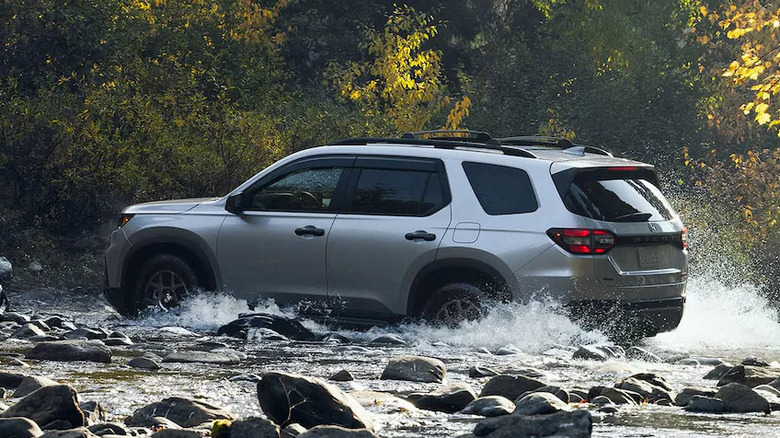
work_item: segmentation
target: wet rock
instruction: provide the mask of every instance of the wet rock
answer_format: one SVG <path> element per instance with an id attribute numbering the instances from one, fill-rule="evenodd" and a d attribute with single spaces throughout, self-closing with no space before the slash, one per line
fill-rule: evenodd
<path id="1" fill-rule="evenodd" d="M 498 396 L 488 396 L 475 399 L 459 412 L 466 414 L 470 414 L 479 415 L 487 417 L 492 417 L 511 414 L 515 408 L 515 404 L 504 397 Z"/>
<path id="2" fill-rule="evenodd" d="M 14 393 L 14 397 L 22 398 L 28 395 L 34 391 L 42 387 L 47 386 L 53 386 L 61 384 L 46 377 L 38 376 L 26 376 L 22 381 L 16 389 Z"/>
<path id="3" fill-rule="evenodd" d="M 648 381 L 639 379 L 632 376 L 618 382 L 615 387 L 637 393 L 650 402 L 655 403 L 660 400 L 672 400 L 673 396 L 671 392 L 665 388 L 659 385 L 653 384 Z M 668 386 L 664 380 L 663 382 L 664 386 Z"/>
<path id="4" fill-rule="evenodd" d="M 474 436 L 493 438 L 534 438 L 551 436 L 573 438 L 590 438 L 592 430 L 592 418 L 590 412 L 583 410 L 575 410 L 570 412 L 562 412 L 546 415 L 525 416 L 521 415 L 512 415 L 486 419 L 479 422 L 473 432 Z"/>
<path id="5" fill-rule="evenodd" d="M 48 430 L 40 437 L 45 438 L 96 438 L 97 436 L 91 433 L 87 428 L 83 427 L 73 429 L 65 430 Z"/>
<path id="6" fill-rule="evenodd" d="M 412 393 L 406 398 L 418 408 L 427 410 L 451 413 L 457 412 L 463 409 L 476 398 L 474 391 L 468 384 L 462 383 L 455 383 L 438 388 L 430 393 Z"/>
<path id="7" fill-rule="evenodd" d="M 115 435 L 126 436 L 131 435 L 130 429 L 120 423 L 110 422 L 112 423 L 100 423 L 92 425 L 87 427 L 92 433 L 99 436 L 108 435 Z"/>
<path id="8" fill-rule="evenodd" d="M 638 404 L 642 401 L 642 396 L 635 392 L 621 389 L 601 386 L 597 386 L 590 389 L 588 393 L 588 400 L 593 400 L 595 397 L 602 396 L 609 398 L 614 403 L 619 405 L 622 404 L 629 404 L 633 405 Z"/>
<path id="9" fill-rule="evenodd" d="M 569 402 L 572 403 L 583 403 L 585 400 L 585 398 L 578 394 L 573 393 L 569 393 Z"/>
<path id="10" fill-rule="evenodd" d="M 511 400 L 514 400 L 524 393 L 545 386 L 543 383 L 535 379 L 520 375 L 518 376 L 500 375 L 492 378 L 485 385 L 480 393 L 479 397 L 483 397 L 493 395 L 499 395 Z"/>
<path id="11" fill-rule="evenodd" d="M 162 327 L 157 330 L 158 334 L 168 337 L 184 337 L 191 338 L 198 337 L 198 334 L 186 329 L 182 327 L 169 326 L 167 327 Z"/>
<path id="12" fill-rule="evenodd" d="M 600 407 L 598 410 L 599 413 L 610 414 L 614 414 L 618 412 L 619 412 L 619 408 L 615 405 L 607 405 Z"/>
<path id="13" fill-rule="evenodd" d="M 229 438 L 278 438 L 280 435 L 280 427 L 266 419 L 257 417 L 251 417 L 241 420 L 233 421 L 230 426 L 229 431 L 230 431 Z"/>
<path id="14" fill-rule="evenodd" d="M 219 364 L 236 364 L 240 362 L 237 357 L 219 353 L 196 351 L 179 351 L 168 354 L 163 360 L 164 363 L 174 362 L 177 363 L 196 363 Z"/>
<path id="15" fill-rule="evenodd" d="M 686 406 L 691 400 L 695 396 L 714 397 L 716 391 L 711 389 L 705 388 L 685 387 L 682 392 L 678 393 L 674 400 L 674 404 L 678 406 Z"/>
<path id="16" fill-rule="evenodd" d="M 522 353 L 522 352 L 519 348 L 512 344 L 509 344 L 497 350 L 494 354 L 499 356 L 508 355 L 516 355 Z"/>
<path id="17" fill-rule="evenodd" d="M 349 381 L 353 381 L 354 379 L 353 375 L 347 370 L 340 370 L 340 371 L 330 377 L 329 380 L 337 381 L 342 382 Z"/>
<path id="18" fill-rule="evenodd" d="M 475 366 L 471 366 L 468 372 L 468 376 L 472 378 L 486 377 L 490 377 L 495 376 L 499 374 L 498 372 L 490 368 L 486 367 Z"/>
<path id="19" fill-rule="evenodd" d="M 25 417 L 40 425 L 46 425 L 54 421 L 61 420 L 69 422 L 72 426 L 76 427 L 85 425 L 85 417 L 78 404 L 78 395 L 72 387 L 66 385 L 44 386 L 23 398 L 19 402 L 0 414 L 0 418 Z"/>
<path id="20" fill-rule="evenodd" d="M 19 386 L 26 376 L 22 374 L 7 372 L 0 371 L 0 387 L 14 389 Z"/>
<path id="21" fill-rule="evenodd" d="M 59 316 L 49 316 L 43 320 L 48 326 L 52 328 L 63 329 L 70 331 L 77 329 L 75 325 L 71 322 L 63 319 Z"/>
<path id="22" fill-rule="evenodd" d="M 412 412 L 418 412 L 418 409 L 410 402 L 395 395 L 386 392 L 370 391 L 353 391 L 348 394 L 357 401 L 364 408 L 370 410 L 372 414 L 374 413 L 390 415 L 394 415 Z"/>
<path id="23" fill-rule="evenodd" d="M 279 315 L 275 315 L 267 313 L 252 313 L 250 314 L 243 314 L 237 319 L 223 326 L 218 329 L 218 335 L 224 335 L 245 338 L 249 330 L 255 328 L 267 328 L 288 338 L 298 340 L 303 340 L 307 341 L 316 340 L 317 336 L 310 330 L 306 328 L 297 320 Z"/>
<path id="24" fill-rule="evenodd" d="M 731 370 L 732 366 L 728 364 L 721 364 L 716 366 L 706 374 L 703 378 L 709 380 L 719 380 Z"/>
<path id="25" fill-rule="evenodd" d="M 724 402 L 718 398 L 694 395 L 684 408 L 687 411 L 691 412 L 714 413 L 722 413 L 726 411 L 726 407 Z"/>
<path id="26" fill-rule="evenodd" d="M 441 383 L 446 376 L 446 367 L 443 362 L 437 359 L 419 356 L 403 356 L 390 359 L 380 378 L 383 380 L 397 380 L 421 382 Z"/>
<path id="27" fill-rule="evenodd" d="M 728 412 L 746 413 L 747 412 L 759 412 L 770 413 L 771 409 L 767 400 L 749 387 L 749 386 L 738 383 L 729 383 L 719 389 L 714 397 L 723 401 Z"/>
<path id="28" fill-rule="evenodd" d="M 110 346 L 128 346 L 133 345 L 132 340 L 128 337 L 120 333 L 114 332 L 107 338 L 103 341 L 105 345 Z"/>
<path id="29" fill-rule="evenodd" d="M 32 438 L 40 437 L 43 433 L 37 423 L 29 419 L 20 417 L 14 417 L 12 418 L 0 418 L 0 437 Z"/>
<path id="30" fill-rule="evenodd" d="M 18 329 L 12 333 L 10 337 L 16 339 L 27 339 L 38 336 L 44 336 L 47 334 L 37 326 L 31 323 L 26 323 Z"/>
<path id="31" fill-rule="evenodd" d="M 740 363 L 743 365 L 753 366 L 764 367 L 769 367 L 770 365 L 769 363 L 763 360 L 756 357 L 747 357 Z"/>
<path id="32" fill-rule="evenodd" d="M 164 417 L 157 416 L 147 420 L 148 424 L 145 428 L 151 428 L 152 430 L 165 429 L 182 429 L 182 426 L 173 421 L 169 419 Z"/>
<path id="33" fill-rule="evenodd" d="M 614 404 L 610 398 L 603 396 L 597 396 L 592 399 L 591 403 L 597 406 L 599 406 L 614 405 Z"/>
<path id="34" fill-rule="evenodd" d="M 246 335 L 246 340 L 256 342 L 265 341 L 289 341 L 291 339 L 271 329 L 262 327 L 260 328 L 251 328 L 247 330 Z"/>
<path id="35" fill-rule="evenodd" d="M 63 338 L 69 340 L 79 340 L 83 339 L 92 340 L 102 340 L 108 338 L 108 334 L 105 331 L 87 328 L 77 328 L 77 329 L 67 332 L 62 335 Z"/>
<path id="36" fill-rule="evenodd" d="M 230 377 L 228 380 L 232 382 L 249 382 L 256 383 L 261 380 L 261 376 L 254 374 L 246 373 Z"/>
<path id="37" fill-rule="evenodd" d="M 614 351 L 608 347 L 604 346 L 585 345 L 578 348 L 573 354 L 572 359 L 575 360 L 590 360 L 605 361 L 614 357 L 618 357 Z"/>
<path id="38" fill-rule="evenodd" d="M 529 367 L 512 367 L 510 368 L 506 368 L 501 370 L 499 374 L 510 375 L 520 375 L 531 378 L 538 379 L 546 378 L 546 374 L 542 371 L 538 369 Z"/>
<path id="39" fill-rule="evenodd" d="M 61 419 L 58 419 L 43 425 L 40 427 L 45 431 L 49 431 L 53 430 L 62 431 L 66 431 L 74 428 L 75 426 L 69 421 Z"/>
<path id="40" fill-rule="evenodd" d="M 203 438 L 206 436 L 205 431 L 188 429 L 164 429 L 156 432 L 151 435 L 151 438 Z"/>
<path id="41" fill-rule="evenodd" d="M 300 438 L 378 438 L 378 436 L 366 429 L 348 429 L 336 426 L 316 426 L 299 435 Z"/>
<path id="42" fill-rule="evenodd" d="M 43 320 L 37 319 L 31 319 L 30 324 L 35 326 L 45 333 L 51 331 L 51 329 Z"/>
<path id="43" fill-rule="evenodd" d="M 365 347 L 353 345 L 348 345 L 346 346 L 342 346 L 334 347 L 333 350 L 334 352 L 345 353 L 343 352 L 362 353 L 367 353 L 371 351 L 371 350 Z"/>
<path id="44" fill-rule="evenodd" d="M 86 419 L 86 424 L 90 425 L 93 424 L 105 421 L 106 419 L 106 412 L 102 405 L 95 401 L 89 401 L 79 404 L 80 408 L 84 414 Z"/>
<path id="45" fill-rule="evenodd" d="M 323 343 L 335 345 L 342 344 L 348 344 L 352 342 L 351 339 L 344 335 L 337 333 L 331 332 L 326 335 L 323 339 Z"/>
<path id="46" fill-rule="evenodd" d="M 760 385 L 752 389 L 764 398 L 769 402 L 770 407 L 772 411 L 780 410 L 780 391 L 773 387 L 768 385 Z"/>
<path id="47" fill-rule="evenodd" d="M 717 366 L 722 364 L 726 364 L 723 360 L 719 358 L 705 357 L 695 357 L 694 359 L 700 364 L 706 366 Z"/>
<path id="48" fill-rule="evenodd" d="M 26 354 L 26 358 L 39 360 L 62 361 L 87 361 L 103 363 L 111 363 L 111 352 L 101 341 L 90 341 L 68 340 L 64 341 L 45 342 L 38 344 Z"/>
<path id="49" fill-rule="evenodd" d="M 672 388 L 665 379 L 665 378 L 654 373 L 637 373 L 629 377 L 646 382 L 656 387 L 662 388 L 667 391 L 672 391 Z"/>
<path id="50" fill-rule="evenodd" d="M 557 397 L 565 403 L 569 403 L 570 399 L 570 394 L 564 389 L 558 386 L 544 386 L 527 392 L 520 395 L 518 399 L 522 398 L 527 395 L 533 393 L 541 393 L 539 392 L 549 393 Z"/>
<path id="51" fill-rule="evenodd" d="M 135 427 L 147 427 L 152 424 L 155 417 L 163 417 L 182 427 L 191 427 L 199 425 L 205 422 L 220 419 L 232 419 L 230 413 L 214 405 L 198 400 L 181 397 L 171 397 L 138 409 L 125 422 L 128 426 Z"/>
<path id="52" fill-rule="evenodd" d="M 1 314 L 0 315 L 0 322 L 10 321 L 20 325 L 26 324 L 30 321 L 30 317 L 26 315 L 20 314 L 16 312 L 6 312 Z"/>
<path id="53" fill-rule="evenodd" d="M 407 342 L 399 336 L 394 334 L 384 334 L 386 335 L 381 335 L 374 338 L 370 341 L 370 344 L 381 345 L 407 345 Z"/>
<path id="54" fill-rule="evenodd" d="M 728 370 L 718 381 L 717 386 L 723 386 L 732 383 L 740 383 L 752 387 L 764 384 L 769 384 L 780 376 L 780 369 L 760 366 L 738 365 Z"/>
<path id="55" fill-rule="evenodd" d="M 285 427 L 281 432 L 280 437 L 283 438 L 294 438 L 305 432 L 308 430 L 296 422 Z"/>
<path id="56" fill-rule="evenodd" d="M 529 394 L 515 401 L 516 406 L 513 415 L 542 415 L 571 410 L 568 403 L 564 402 L 554 395 L 546 392 L 538 392 Z"/>
<path id="57" fill-rule="evenodd" d="M 325 424 L 338 425 L 354 429 L 367 428 L 373 430 L 373 423 L 368 413 L 357 401 L 333 385 L 321 381 L 317 379 L 288 373 L 271 372 L 265 374 L 257 386 L 258 397 L 262 410 L 270 419 L 283 427 L 292 423 L 298 423 L 307 428 Z"/>
<path id="58" fill-rule="evenodd" d="M 658 363 L 662 362 L 662 359 L 658 356 L 645 349 L 635 346 L 631 346 L 626 351 L 626 357 L 629 359 L 643 361 L 645 362 Z"/>
<path id="59" fill-rule="evenodd" d="M 692 358 L 683 358 L 685 359 L 681 359 L 674 363 L 677 365 L 690 366 L 698 366 L 702 364 L 696 359 Z"/>
<path id="60" fill-rule="evenodd" d="M 148 357 L 140 356 L 141 357 L 136 357 L 128 361 L 128 365 L 134 368 L 144 369 L 149 370 L 157 370 L 161 368 L 160 363 Z"/>

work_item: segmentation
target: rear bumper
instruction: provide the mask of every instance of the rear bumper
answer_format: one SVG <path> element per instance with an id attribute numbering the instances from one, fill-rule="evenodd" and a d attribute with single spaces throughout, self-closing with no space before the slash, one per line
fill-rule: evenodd
<path id="1" fill-rule="evenodd" d="M 682 318 L 685 304 L 685 296 L 678 297 L 628 302 L 613 300 L 598 300 L 576 301 L 567 304 L 567 309 L 571 316 L 592 328 L 599 328 L 608 331 L 619 329 L 639 330 L 650 336 L 675 329 L 679 324 Z"/>

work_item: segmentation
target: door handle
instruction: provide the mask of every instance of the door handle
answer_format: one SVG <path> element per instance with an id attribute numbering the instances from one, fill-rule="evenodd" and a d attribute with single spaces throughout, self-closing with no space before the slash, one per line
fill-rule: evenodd
<path id="1" fill-rule="evenodd" d="M 325 235 L 325 230 L 316 227 L 311 225 L 295 229 L 295 234 L 298 236 L 310 235 L 319 237 Z"/>
<path id="2" fill-rule="evenodd" d="M 405 234 L 406 239 L 411 241 L 420 239 L 426 241 L 433 241 L 436 239 L 436 235 L 432 233 L 429 233 L 423 230 L 417 230 L 417 231 Z"/>

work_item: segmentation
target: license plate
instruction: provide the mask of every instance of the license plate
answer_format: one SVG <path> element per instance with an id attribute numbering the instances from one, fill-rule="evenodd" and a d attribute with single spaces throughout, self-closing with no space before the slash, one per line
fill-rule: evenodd
<path id="1" fill-rule="evenodd" d="M 657 248 L 653 247 L 639 247 L 637 249 L 639 264 L 640 268 L 657 268 L 660 263 L 659 256 L 659 252 Z"/>

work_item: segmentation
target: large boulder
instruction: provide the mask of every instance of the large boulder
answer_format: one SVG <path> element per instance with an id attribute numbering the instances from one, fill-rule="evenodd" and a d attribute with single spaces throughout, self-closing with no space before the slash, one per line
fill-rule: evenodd
<path id="1" fill-rule="evenodd" d="M 621 380 L 616 384 L 616 388 L 627 390 L 640 394 L 643 398 L 652 403 L 654 403 L 660 400 L 666 400 L 671 401 L 673 397 L 671 392 L 660 386 L 656 386 L 645 380 L 641 380 L 634 377 L 630 377 Z"/>
<path id="2" fill-rule="evenodd" d="M 534 438 L 551 436 L 573 438 L 590 438 L 592 430 L 592 418 L 590 412 L 583 410 L 575 410 L 570 412 L 560 412 L 552 414 L 527 416 L 521 415 L 511 415 L 485 419 L 479 422 L 472 433 L 477 437 L 500 438 Z"/>
<path id="3" fill-rule="evenodd" d="M 319 337 L 310 330 L 306 328 L 297 320 L 279 315 L 275 315 L 267 313 L 252 313 L 248 314 L 240 314 L 239 318 L 219 328 L 218 335 L 225 335 L 233 337 L 246 338 L 248 333 L 251 329 L 262 328 L 270 329 L 290 339 L 308 341 L 315 340 Z"/>
<path id="4" fill-rule="evenodd" d="M 40 360 L 63 361 L 87 361 L 103 363 L 111 363 L 111 351 L 101 341 L 68 340 L 63 341 L 43 342 L 38 344 L 26 354 L 26 358 Z"/>
<path id="5" fill-rule="evenodd" d="M 486 417 L 493 417 L 512 414 L 515 408 L 515 404 L 511 401 L 501 396 L 488 396 L 478 398 L 471 402 L 463 410 L 459 411 L 464 414 L 469 414 L 480 415 Z"/>
<path id="6" fill-rule="evenodd" d="M 208 421 L 220 419 L 232 419 L 232 415 L 228 412 L 218 407 L 202 401 L 181 397 L 171 397 L 138 409 L 125 422 L 128 426 L 135 427 L 148 427 L 154 423 L 156 417 L 163 417 L 185 428 L 196 426 Z"/>
<path id="7" fill-rule="evenodd" d="M 733 368 L 730 364 L 723 363 L 717 365 L 706 374 L 703 378 L 709 380 L 719 380 L 725 375 Z"/>
<path id="8" fill-rule="evenodd" d="M 65 385 L 57 385 L 55 386 L 45 386 L 31 393 L 5 411 L 0 414 L 0 418 L 25 417 L 40 425 L 44 426 L 59 420 L 69 423 L 73 427 L 85 426 L 86 420 L 84 415 L 79 406 L 77 393 L 72 387 Z"/>
<path id="9" fill-rule="evenodd" d="M 748 386 L 738 383 L 729 383 L 718 390 L 714 397 L 723 401 L 728 412 L 736 412 L 740 413 L 751 412 L 758 412 L 771 413 L 770 403 L 763 397 Z"/>
<path id="10" fill-rule="evenodd" d="M 261 407 L 267 416 L 276 423 L 284 427 L 292 423 L 298 423 L 307 428 L 311 428 L 320 425 L 336 425 L 352 429 L 374 429 L 373 422 L 368 413 L 358 402 L 335 386 L 313 378 L 292 374 L 277 372 L 271 372 L 264 375 L 257 385 L 258 397 Z"/>
<path id="11" fill-rule="evenodd" d="M 0 371 L 0 387 L 4 388 L 13 389 L 17 388 L 19 386 L 26 376 L 27 375 L 16 373 Z"/>
<path id="12" fill-rule="evenodd" d="M 455 383 L 438 388 L 430 393 L 412 393 L 406 398 L 418 408 L 423 409 L 451 413 L 457 412 L 463 409 L 476 398 L 474 391 L 468 384 L 462 383 Z"/>
<path id="13" fill-rule="evenodd" d="M 0 437 L 32 438 L 40 437 L 43 433 L 38 425 L 33 421 L 27 418 L 17 417 L 11 418 L 0 418 Z"/>
<path id="14" fill-rule="evenodd" d="M 720 399 L 712 397 L 694 395 L 684 408 L 687 411 L 692 412 L 715 413 L 722 413 L 727 410 L 724 402 Z"/>
<path id="15" fill-rule="evenodd" d="M 547 392 L 535 392 L 527 395 L 520 399 L 515 401 L 516 406 L 513 415 L 539 415 L 550 414 L 562 411 L 567 411 L 571 410 L 570 406 L 559 398 L 552 394 Z"/>
<path id="16" fill-rule="evenodd" d="M 510 400 L 514 400 L 527 391 L 531 391 L 545 386 L 545 384 L 535 379 L 520 375 L 513 376 L 507 375 L 499 375 L 490 379 L 483 388 L 478 397 L 483 397 L 493 395 L 497 395 L 502 396 Z"/>
<path id="17" fill-rule="evenodd" d="M 694 396 L 714 397 L 716 391 L 708 388 L 686 387 L 678 394 L 674 400 L 674 404 L 678 406 L 686 406 L 691 401 Z"/>
<path id="18" fill-rule="evenodd" d="M 719 380 L 717 386 L 723 386 L 732 383 L 738 383 L 743 384 L 752 388 L 764 384 L 769 384 L 780 376 L 780 369 L 776 368 L 760 366 L 738 365 L 728 370 Z"/>
<path id="19" fill-rule="evenodd" d="M 86 428 L 84 427 L 80 427 L 72 429 L 64 430 L 47 430 L 40 438 L 99 438 L 95 435 Z"/>
<path id="20" fill-rule="evenodd" d="M 426 357 L 416 356 L 404 356 L 390 359 L 381 376 L 382 380 L 399 380 L 419 382 L 442 383 L 446 375 L 446 366 L 441 360 Z"/>
<path id="21" fill-rule="evenodd" d="M 42 387 L 47 386 L 52 386 L 59 385 L 59 383 L 51 379 L 45 377 L 39 376 L 26 376 L 22 381 L 16 389 L 14 393 L 14 397 L 24 397 L 36 390 Z"/>
<path id="22" fill-rule="evenodd" d="M 518 400 L 529 394 L 534 393 L 541 392 L 553 394 L 565 403 L 569 403 L 570 399 L 570 395 L 568 391 L 558 386 L 552 385 L 540 387 L 522 394 L 518 398 Z"/>
<path id="23" fill-rule="evenodd" d="M 229 438 L 279 438 L 281 432 L 279 426 L 265 419 L 257 417 L 252 417 L 241 420 L 233 421 L 229 428 Z"/>
<path id="24" fill-rule="evenodd" d="M 600 395 L 608 398 L 615 404 L 628 404 L 633 405 L 641 403 L 643 399 L 642 396 L 635 392 L 618 388 L 614 388 L 601 386 L 597 386 L 590 389 L 588 393 L 588 400 L 592 400 Z"/>

